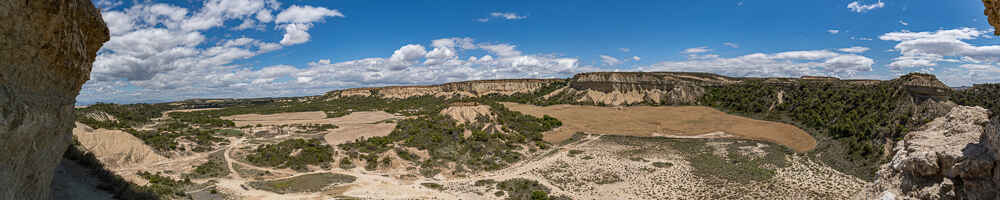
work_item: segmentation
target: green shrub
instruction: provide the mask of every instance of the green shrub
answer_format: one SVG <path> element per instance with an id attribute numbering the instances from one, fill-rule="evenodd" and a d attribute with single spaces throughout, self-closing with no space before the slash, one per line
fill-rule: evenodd
<path id="1" fill-rule="evenodd" d="M 251 187 L 281 194 L 305 192 L 317 192 L 332 185 L 337 185 L 354 182 L 358 178 L 350 175 L 330 173 L 317 173 L 313 174 L 310 174 L 275 180 L 249 182 Z"/>
<path id="2" fill-rule="evenodd" d="M 584 152 L 585 151 L 580 150 L 572 149 L 574 150 L 569 150 L 567 156 L 571 157 L 575 157 L 575 156 Z"/>
<path id="3" fill-rule="evenodd" d="M 352 169 L 356 167 L 353 163 L 350 158 L 346 157 L 342 157 L 339 163 L 339 167 L 343 169 Z"/>
<path id="4" fill-rule="evenodd" d="M 140 177 L 145 179 L 149 181 L 149 185 L 145 186 L 154 193 L 161 197 L 180 196 L 186 196 L 182 188 L 183 187 L 192 184 L 189 180 L 180 181 L 164 176 L 160 175 L 160 173 L 153 174 L 145 171 L 141 171 L 136 174 Z"/>
<path id="5" fill-rule="evenodd" d="M 334 152 L 332 148 L 327 145 L 323 144 L 323 141 L 316 139 L 311 139 L 307 140 L 301 139 L 293 139 L 283 141 L 277 144 L 266 144 L 259 147 L 251 154 L 247 156 L 247 160 L 256 165 L 283 168 L 289 168 L 297 170 L 305 170 L 307 165 L 318 165 L 329 162 L 333 162 L 333 157 Z M 296 155 L 290 155 L 297 151 Z"/>
<path id="6" fill-rule="evenodd" d="M 167 104 L 130 104 L 124 105 L 108 103 L 97 103 L 86 107 L 74 109 L 77 117 L 77 121 L 88 125 L 93 128 L 118 129 L 122 129 L 149 123 L 152 118 L 162 117 L 162 112 L 173 108 Z M 114 117 L 118 121 L 101 121 L 88 117 L 89 114 L 103 112 Z"/>
<path id="7" fill-rule="evenodd" d="M 548 193 L 550 189 L 541 184 L 534 180 L 525 179 L 521 178 L 513 178 L 515 179 L 510 179 L 496 183 L 496 187 L 498 190 L 505 191 L 508 195 L 507 199 L 534 199 L 538 198 L 547 199 L 549 198 Z"/>
<path id="8" fill-rule="evenodd" d="M 225 159 L 224 156 L 225 151 L 218 151 L 218 152 L 210 154 L 208 158 L 208 161 L 202 164 L 195 166 L 195 169 L 192 174 L 185 174 L 184 178 L 202 178 L 223 177 L 228 176 L 230 172 L 228 166 L 228 164 Z"/>
<path id="9" fill-rule="evenodd" d="M 439 190 L 444 190 L 444 186 L 440 184 L 436 183 L 421 183 L 422 186 L 432 189 Z"/>
<path id="10" fill-rule="evenodd" d="M 659 168 L 668 168 L 673 166 L 673 164 L 668 162 L 653 162 L 652 165 Z"/>
<path id="11" fill-rule="evenodd" d="M 995 83 L 993 84 L 977 84 L 970 88 L 963 90 L 953 92 L 951 98 L 955 102 L 960 105 L 969 106 L 979 106 L 990 110 L 993 116 L 1000 116 L 1000 98 L 1000 84 Z"/>

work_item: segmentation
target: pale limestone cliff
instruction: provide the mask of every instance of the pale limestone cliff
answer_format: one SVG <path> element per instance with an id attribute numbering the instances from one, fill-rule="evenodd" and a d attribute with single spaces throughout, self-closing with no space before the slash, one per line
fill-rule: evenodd
<path id="1" fill-rule="evenodd" d="M 567 88 L 557 91 L 559 96 L 574 96 L 576 102 L 610 105 L 626 105 L 643 103 L 656 104 L 695 104 L 704 93 L 704 87 L 736 83 L 740 82 L 740 79 L 705 73 L 654 72 L 595 72 L 578 74 L 571 79 Z"/>
<path id="2" fill-rule="evenodd" d="M 327 95 L 334 97 L 365 96 L 376 95 L 383 98 L 390 98 L 399 99 L 417 96 L 423 96 L 427 95 L 439 97 L 451 97 L 455 96 L 470 97 L 476 97 L 493 94 L 504 95 L 509 95 L 519 93 L 532 93 L 552 83 L 562 81 L 561 79 L 510 79 L 508 80 L 487 80 L 456 82 L 437 85 L 423 86 L 395 86 L 376 88 L 358 88 L 341 90 L 329 92 Z"/>
<path id="3" fill-rule="evenodd" d="M 894 150 L 895 154 L 891 161 L 880 168 L 874 189 L 882 199 L 1000 199 L 1000 172 L 996 166 L 1000 163 L 997 159 L 997 153 L 1000 148 L 1000 142 L 998 142 L 997 122 L 988 120 L 989 111 L 979 107 L 956 106 L 946 116 L 938 118 L 924 126 L 922 130 L 909 133 L 903 140 L 898 142 Z"/>
<path id="4" fill-rule="evenodd" d="M 50 185 L 54 171 L 71 141 L 71 130 L 74 126 L 73 105 L 82 85 L 88 80 L 93 61 L 102 44 L 109 39 L 109 34 L 99 12 L 89 0 L 0 0 L 0 186 L 0 199 L 51 199 Z"/>

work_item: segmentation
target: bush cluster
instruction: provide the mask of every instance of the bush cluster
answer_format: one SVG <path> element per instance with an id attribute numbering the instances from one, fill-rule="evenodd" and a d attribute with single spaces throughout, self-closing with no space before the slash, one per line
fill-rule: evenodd
<path id="1" fill-rule="evenodd" d="M 993 116 L 1000 116 L 1000 83 L 995 84 L 977 84 L 970 88 L 953 92 L 951 99 L 958 104 L 968 106 L 979 106 L 990 110 Z"/>
<path id="2" fill-rule="evenodd" d="M 290 168 L 296 170 L 305 170 L 307 165 L 319 165 L 326 163 L 333 162 L 333 158 L 334 150 L 329 146 L 325 144 L 320 140 L 316 139 L 293 139 L 286 140 L 276 144 L 267 144 L 260 146 L 251 154 L 246 157 L 248 161 L 256 165 L 283 168 Z"/>
<path id="3" fill-rule="evenodd" d="M 97 103 L 87 107 L 75 109 L 76 116 L 78 121 L 94 128 L 119 129 L 145 124 L 150 122 L 152 118 L 156 118 L 162 116 L 162 112 L 173 108 L 166 104 L 130 104 L 124 105 L 108 103 Z M 111 120 L 99 121 L 88 116 L 90 114 L 99 112 L 106 113 L 114 117 L 116 121 Z"/>

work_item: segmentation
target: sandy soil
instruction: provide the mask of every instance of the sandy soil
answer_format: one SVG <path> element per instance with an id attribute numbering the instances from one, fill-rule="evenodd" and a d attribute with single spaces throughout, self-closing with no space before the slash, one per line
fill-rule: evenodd
<path id="1" fill-rule="evenodd" d="M 385 136 L 390 134 L 397 124 L 394 123 L 380 123 L 376 124 L 340 124 L 338 128 L 330 131 L 323 138 L 332 146 L 352 141 L 359 138 L 369 138 L 379 136 Z"/>
<path id="2" fill-rule="evenodd" d="M 610 107 L 563 105 L 548 106 L 544 107 L 512 103 L 503 103 L 508 109 L 539 117 L 546 115 L 554 117 L 563 122 L 563 126 L 545 135 L 545 140 L 550 142 L 557 143 L 567 139 L 574 133 L 579 132 L 606 134 L 638 136 L 690 136 L 716 132 L 722 132 L 744 138 L 774 142 L 788 147 L 800 153 L 814 149 L 816 145 L 815 139 L 804 131 L 794 126 L 782 123 L 757 120 L 728 114 L 708 107 L 698 106 L 656 106 Z"/>
<path id="3" fill-rule="evenodd" d="M 324 137 L 328 144 L 332 146 L 355 140 L 362 137 L 367 138 L 379 136 L 386 136 L 394 130 L 396 124 L 391 122 L 375 123 L 390 119 L 398 119 L 400 117 L 379 111 L 381 112 L 355 112 L 345 116 L 331 119 L 329 120 L 340 128 L 330 130 Z"/>
<path id="4" fill-rule="evenodd" d="M 551 189 L 553 195 L 565 195 L 575 199 L 847 199 L 865 186 L 864 181 L 836 171 L 829 167 L 802 157 L 789 154 L 786 158 L 790 166 L 777 169 L 774 177 L 770 180 L 745 184 L 712 182 L 693 174 L 693 167 L 672 147 L 638 141 L 634 144 L 627 145 L 606 141 L 599 136 L 591 135 L 579 142 L 555 149 L 553 154 L 528 160 L 502 170 L 484 173 L 470 178 L 440 181 L 450 192 L 461 194 L 483 194 L 473 199 L 503 199 L 490 195 L 497 190 L 489 187 L 478 187 L 473 185 L 476 181 L 489 179 L 499 181 L 516 178 L 522 178 L 535 180 Z M 652 162 L 668 162 L 674 165 L 663 168 L 653 166 Z M 645 159 L 644 161 L 632 160 L 622 154 L 628 154 Z M 569 155 L 569 150 L 577 150 L 583 152 L 574 156 Z"/>

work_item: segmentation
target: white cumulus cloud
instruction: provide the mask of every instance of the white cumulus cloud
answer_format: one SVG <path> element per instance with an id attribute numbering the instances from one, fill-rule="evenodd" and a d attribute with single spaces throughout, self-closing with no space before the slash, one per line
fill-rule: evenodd
<path id="1" fill-rule="evenodd" d="M 838 51 L 850 53 L 863 53 L 871 49 L 867 47 L 855 46 L 854 47 L 844 48 L 838 49 Z"/>
<path id="2" fill-rule="evenodd" d="M 960 29 L 941 30 L 930 32 L 917 32 L 903 31 L 886 33 L 878 38 L 882 40 L 899 42 L 894 47 L 894 51 L 901 53 L 890 65 L 890 69 L 895 70 L 902 70 L 908 68 L 928 67 L 935 66 L 940 62 L 961 62 L 959 59 L 970 61 L 983 62 L 995 62 L 1000 61 L 1000 46 L 993 45 L 987 46 L 976 46 L 968 43 L 965 41 L 979 38 L 987 32 L 971 28 L 958 28 Z"/>
<path id="3" fill-rule="evenodd" d="M 160 70 L 146 80 L 139 81 L 117 79 L 87 82 L 79 99 L 83 102 L 110 101 L 121 102 L 141 102 L 185 99 L 190 98 L 287 96 L 313 95 L 340 88 L 397 85 L 435 84 L 456 81 L 513 78 L 548 78 L 567 77 L 580 72 L 597 71 L 595 67 L 581 65 L 578 59 L 561 57 L 550 54 L 527 54 L 518 50 L 516 45 L 504 43 L 477 43 L 471 38 L 444 38 L 430 41 L 426 44 L 408 44 L 387 52 L 385 57 L 374 57 L 336 62 L 328 59 L 318 59 L 304 66 L 276 65 L 257 69 L 233 64 L 233 61 L 253 56 L 268 48 L 281 48 L 279 44 L 243 37 L 220 41 L 215 46 L 204 49 L 196 48 L 206 43 L 194 34 L 189 38 L 164 38 L 186 48 L 171 51 L 153 50 L 148 52 L 173 52 L 179 59 L 162 64 L 154 64 L 148 66 L 186 66 L 185 70 L 149 68 L 136 68 L 136 70 Z M 117 64 L 94 64 L 104 66 L 120 66 Z M 158 48 L 154 47 L 136 47 L 136 49 Z M 103 62 L 115 59 L 98 59 Z"/>
<path id="4" fill-rule="evenodd" d="M 848 4 L 847 7 L 848 8 L 852 11 L 857 13 L 861 13 L 884 7 L 885 3 L 880 1 L 870 4 L 864 4 L 858 1 L 855 1 Z"/>
<path id="5" fill-rule="evenodd" d="M 257 69 L 248 64 L 238 62 L 261 54 L 282 49 L 282 44 L 291 45 L 308 41 L 308 34 L 304 32 L 321 20 L 314 17 L 306 20 L 312 23 L 271 24 L 275 19 L 271 13 L 284 11 L 276 0 L 208 0 L 200 2 L 200 6 L 187 8 L 165 3 L 137 2 L 128 7 L 116 8 L 117 2 L 108 1 L 112 9 L 102 10 L 102 17 L 109 26 L 111 37 L 97 54 L 91 76 L 92 80 L 86 83 L 80 97 L 84 102 L 97 100 L 114 101 L 138 101 L 167 94 L 177 97 L 211 96 L 218 93 L 217 88 L 231 88 L 237 86 L 281 82 L 281 78 L 269 77 L 277 71 L 290 72 L 290 66 L 268 67 Z M 232 34 L 231 30 L 251 28 L 262 30 L 268 26 L 287 32 L 280 42 L 273 38 L 254 38 Z M 208 36 L 205 32 L 212 32 L 213 36 Z"/>
<path id="6" fill-rule="evenodd" d="M 303 43 L 307 42 L 310 38 L 310 34 L 307 31 L 311 28 L 311 24 L 288 24 L 284 26 L 285 33 L 280 43 L 282 45 L 291 45 Z"/>
<path id="7" fill-rule="evenodd" d="M 526 17 L 528 16 L 519 15 L 515 13 L 511 12 L 493 12 L 489 14 L 489 17 L 475 19 L 480 22 L 487 22 L 491 20 L 492 19 L 515 20 L 519 20 L 528 18 Z"/>
<path id="8" fill-rule="evenodd" d="M 601 62 L 605 65 L 611 66 L 618 65 L 623 63 L 623 61 L 613 57 L 605 55 L 600 55 Z"/>
<path id="9" fill-rule="evenodd" d="M 682 53 L 691 54 L 706 53 L 705 52 L 713 51 L 712 50 L 704 46 L 700 47 L 699 47 L 684 49 L 682 52 Z"/>
<path id="10" fill-rule="evenodd" d="M 790 51 L 767 54 L 763 53 L 756 53 L 735 57 L 728 58 L 713 54 L 694 56 L 689 56 L 689 60 L 683 61 L 669 61 L 657 63 L 649 66 L 640 67 L 638 71 L 680 71 L 707 72 L 733 76 L 772 77 L 796 77 L 806 75 L 844 76 L 853 76 L 860 72 L 872 71 L 873 60 L 863 56 L 848 54 L 841 54 L 826 50 L 809 50 L 805 51 Z"/>
<path id="11" fill-rule="evenodd" d="M 316 22 L 322 20 L 327 17 L 345 17 L 342 13 L 337 10 L 333 10 L 322 7 L 303 6 L 299 6 L 293 5 L 278 14 L 275 20 L 275 23 L 309 23 Z"/>

